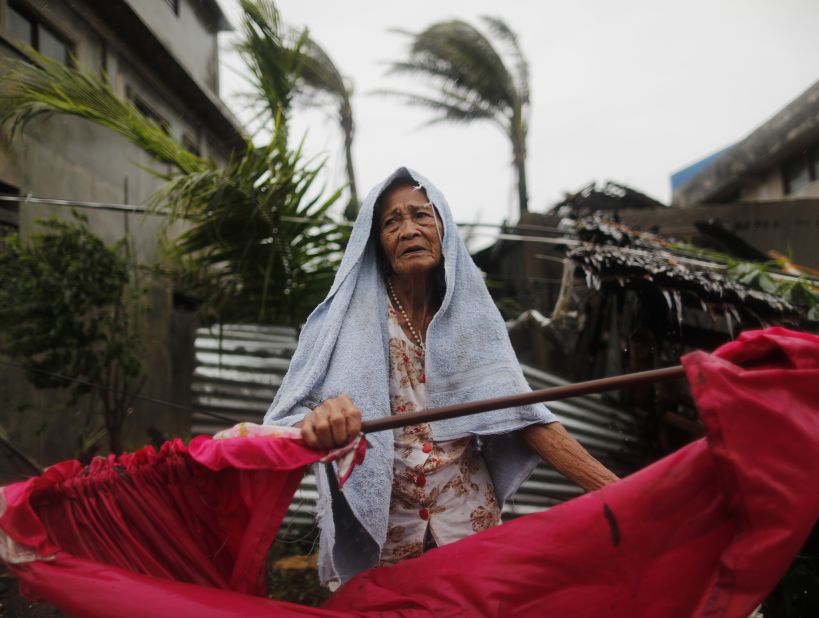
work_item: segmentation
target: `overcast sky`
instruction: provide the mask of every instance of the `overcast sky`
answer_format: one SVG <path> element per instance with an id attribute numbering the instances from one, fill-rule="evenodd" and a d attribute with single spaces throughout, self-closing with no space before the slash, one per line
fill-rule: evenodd
<path id="1" fill-rule="evenodd" d="M 285 23 L 306 27 L 355 85 L 353 104 L 356 126 L 354 153 L 360 194 L 401 165 L 413 166 L 443 189 L 458 221 L 500 222 L 518 216 L 509 140 L 491 123 L 421 128 L 431 113 L 402 105 L 399 101 L 372 95 L 373 90 L 386 87 L 413 88 L 411 80 L 384 77 L 385 62 L 405 57 L 407 41 L 388 30 L 398 27 L 417 32 L 435 21 L 458 18 L 477 24 L 480 15 L 501 16 L 517 34 L 530 64 L 532 96 L 527 165 L 531 210 L 539 211 L 591 181 L 609 179 L 628 185 L 667 203 L 670 198 L 670 174 L 742 138 L 819 79 L 819 0 L 602 0 L 556 1 L 416 0 L 410 3 L 369 0 L 278 0 L 277 5 Z M 328 155 L 329 185 L 344 183 L 344 160 L 341 135 L 333 116 L 296 111 L 290 135 L 305 135 L 307 152 Z M 237 56 L 228 52 L 229 37 L 223 41 L 222 95 L 241 117 L 231 93 L 242 89 Z M 234 25 L 238 24 L 238 1 L 219 0 Z"/>

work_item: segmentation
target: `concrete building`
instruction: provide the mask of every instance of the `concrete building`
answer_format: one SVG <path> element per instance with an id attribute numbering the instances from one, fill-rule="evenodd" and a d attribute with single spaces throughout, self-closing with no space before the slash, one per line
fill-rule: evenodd
<path id="1" fill-rule="evenodd" d="M 174 137 L 191 150 L 220 162 L 245 145 L 241 127 L 219 98 L 219 72 L 218 33 L 230 27 L 216 0 L 67 0 L 53 3 L 30 0 L 0 0 L 0 55 L 7 58 L 25 58 L 24 43 L 65 64 L 77 63 L 106 77 L 120 96 L 128 98 L 145 114 L 157 120 Z M 12 141 L 7 134 L 0 141 L 0 194 L 115 204 L 144 205 L 162 182 L 143 168 L 166 171 L 165 167 L 124 138 L 105 128 L 79 119 L 58 116 L 35 122 Z M 59 394 L 29 390 L 20 371 L 0 367 L 0 422 L 34 457 L 48 462 L 71 454 L 70 411 L 56 411 L 44 421 L 36 411 L 56 410 Z M 147 381 L 140 394 L 157 400 L 185 402 L 188 388 L 175 388 L 174 373 L 190 371 L 179 364 L 177 345 L 187 328 L 173 332 L 180 319 L 174 310 L 173 291 L 154 284 L 148 300 L 153 309 L 145 320 Z M 153 263 L 159 258 L 158 233 L 161 223 L 158 216 L 85 208 L 92 231 L 110 243 L 129 237 L 139 263 Z M 146 428 L 153 427 L 168 435 L 183 435 L 189 431 L 189 417 L 182 411 L 138 401 L 126 427 L 126 446 L 133 447 L 146 443 Z M 69 207 L 30 202 L 0 202 L 0 230 L 18 230 L 23 237 L 32 232 L 36 217 L 68 216 Z M 21 416 L 9 410 L 24 403 L 33 411 Z M 34 437 L 34 428 L 45 427 Z"/>
<path id="2" fill-rule="evenodd" d="M 806 267 L 819 268 L 819 244 L 815 243 L 819 232 L 819 82 L 817 82 L 739 142 L 671 175 L 673 208 L 651 211 L 624 211 L 619 213 L 622 221 L 642 229 L 652 229 L 666 235 L 726 251 L 732 253 L 743 242 L 759 255 L 745 259 L 763 259 L 773 251 L 790 257 L 793 261 Z"/>
<path id="3" fill-rule="evenodd" d="M 672 205 L 684 207 L 701 204 L 766 201 L 784 199 L 819 198 L 819 82 L 816 82 L 797 98 L 735 145 L 675 173 L 672 177 Z"/>

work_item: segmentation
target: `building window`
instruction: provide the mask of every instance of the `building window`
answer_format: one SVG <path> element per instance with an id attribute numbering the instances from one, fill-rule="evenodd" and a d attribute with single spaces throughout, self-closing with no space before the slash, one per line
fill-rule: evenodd
<path id="1" fill-rule="evenodd" d="M 819 143 L 812 147 L 804 150 L 800 154 L 789 161 L 783 167 L 783 174 L 785 194 L 787 195 L 797 192 L 805 186 L 819 179 Z"/>
<path id="2" fill-rule="evenodd" d="M 3 247 L 3 239 L 10 234 L 16 233 L 19 228 L 19 201 L 8 201 L 4 199 L 0 201 L 0 251 Z M 17 188 L 0 181 L 0 196 L 19 198 L 19 192 Z"/>
<path id="3" fill-rule="evenodd" d="M 178 16 L 179 14 L 179 6 L 180 0 L 165 0 L 165 1 L 174 13 L 174 14 Z"/>
<path id="4" fill-rule="evenodd" d="M 811 171 L 807 159 L 802 156 L 787 163 L 784 168 L 785 194 L 792 194 L 811 182 Z"/>
<path id="5" fill-rule="evenodd" d="M 9 5 L 7 15 L 7 23 L 8 29 L 12 36 L 20 41 L 29 45 L 34 46 L 35 28 L 35 22 L 21 13 L 12 5 Z"/>
<path id="6" fill-rule="evenodd" d="M 144 116 L 152 120 L 160 126 L 166 133 L 170 134 L 170 123 L 140 97 L 134 93 L 130 87 L 126 87 L 126 96 L 133 104 L 136 109 Z"/>
<path id="7" fill-rule="evenodd" d="M 66 65 L 70 65 L 71 51 L 71 45 L 56 31 L 44 23 L 23 5 L 15 3 L 8 6 L 7 16 L 7 27 L 12 37 L 32 47 L 44 55 Z"/>
<path id="8" fill-rule="evenodd" d="M 184 148 L 193 154 L 197 156 L 201 156 L 201 152 L 195 140 L 187 134 L 183 134 L 182 139 L 182 144 Z"/>
<path id="9" fill-rule="evenodd" d="M 19 227 L 19 203 L 2 200 L 0 203 L 0 237 L 16 231 Z"/>

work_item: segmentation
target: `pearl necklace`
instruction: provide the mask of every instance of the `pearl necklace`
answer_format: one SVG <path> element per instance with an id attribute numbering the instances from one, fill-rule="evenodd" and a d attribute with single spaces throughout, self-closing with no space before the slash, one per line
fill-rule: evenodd
<path id="1" fill-rule="evenodd" d="M 425 352 L 425 344 L 411 322 L 405 310 L 399 300 L 393 288 L 390 278 L 387 278 L 387 285 L 391 296 L 398 309 L 404 318 L 407 325 L 413 337 L 421 349 Z"/>

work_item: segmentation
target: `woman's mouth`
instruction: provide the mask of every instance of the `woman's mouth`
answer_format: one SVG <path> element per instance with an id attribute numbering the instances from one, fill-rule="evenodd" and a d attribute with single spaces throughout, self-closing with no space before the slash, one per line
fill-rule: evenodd
<path id="1" fill-rule="evenodd" d="M 404 257 L 419 253 L 425 252 L 427 250 L 423 247 L 409 247 L 403 251 L 399 256 Z"/>

